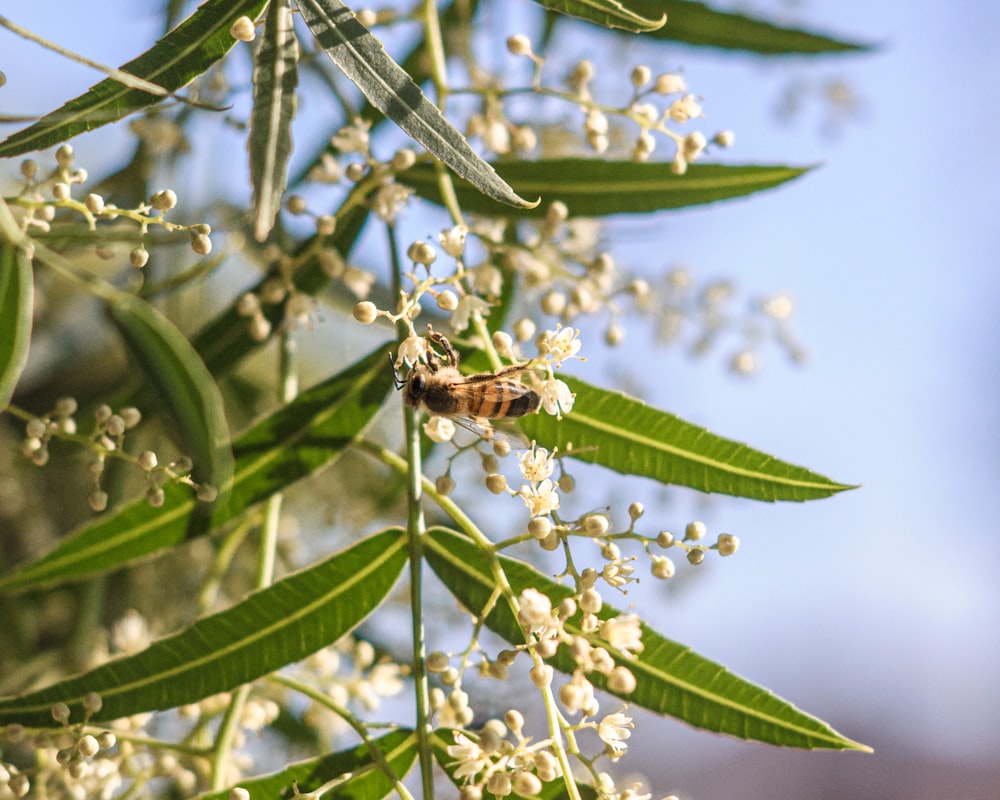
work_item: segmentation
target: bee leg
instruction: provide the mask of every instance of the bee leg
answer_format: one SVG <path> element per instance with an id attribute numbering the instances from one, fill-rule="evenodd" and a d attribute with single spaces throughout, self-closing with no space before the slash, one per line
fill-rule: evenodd
<path id="1" fill-rule="evenodd" d="M 458 358 L 457 354 L 448 340 L 444 335 L 434 332 L 430 323 L 428 323 L 428 334 L 431 341 L 438 345 L 443 349 L 451 367 L 457 367 L 458 363 Z"/>

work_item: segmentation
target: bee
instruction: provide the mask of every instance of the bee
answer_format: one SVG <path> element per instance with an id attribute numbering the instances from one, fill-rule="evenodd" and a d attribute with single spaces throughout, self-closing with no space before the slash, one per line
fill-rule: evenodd
<path id="1" fill-rule="evenodd" d="M 404 403 L 420 410 L 425 409 L 432 414 L 450 418 L 470 430 L 489 439 L 493 438 L 494 432 L 488 421 L 518 418 L 537 411 L 541 402 L 539 394 L 527 385 L 511 379 L 529 367 L 512 365 L 499 371 L 466 376 L 458 370 L 458 356 L 449 341 L 443 335 L 430 331 L 429 338 L 444 351 L 448 363 L 442 364 L 434 354 L 429 355 L 427 363 L 415 365 L 404 379 L 400 379 L 393 365 L 394 382 L 397 390 L 403 390 Z"/>

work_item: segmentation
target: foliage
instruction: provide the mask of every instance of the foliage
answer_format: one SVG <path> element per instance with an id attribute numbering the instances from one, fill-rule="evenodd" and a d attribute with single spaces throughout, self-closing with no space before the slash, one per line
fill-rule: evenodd
<path id="1" fill-rule="evenodd" d="M 702 106 L 680 74 L 632 68 L 625 96 L 607 102 L 595 70 L 606 53 L 571 63 L 566 85 L 550 81 L 567 15 L 585 20 L 598 44 L 626 35 L 769 55 L 850 53 L 866 46 L 689 1 L 542 2 L 533 21 L 545 53 L 521 33 L 508 39 L 509 56 L 530 62 L 530 85 L 506 84 L 472 60 L 477 29 L 505 3 L 424 3 L 412 20 L 396 10 L 355 13 L 335 0 L 254 0 L 207 0 L 147 50 L 83 94 L 0 143 L 4 158 L 58 145 L 50 172 L 32 158 L 21 163 L 21 191 L 0 199 L 0 394 L 4 448 L 21 438 L 17 477 L 26 495 L 45 498 L 30 469 L 53 474 L 49 497 L 96 513 L 50 514 L 61 535 L 43 554 L 13 567 L 18 547 L 37 551 L 26 516 L 9 510 L 0 593 L 10 627 L 0 673 L 0 797 L 154 795 L 408 797 L 417 780 L 426 799 L 446 777 L 469 799 L 482 796 L 638 797 L 610 776 L 634 728 L 630 705 L 737 738 L 796 748 L 867 749 L 805 712 L 606 602 L 603 595 L 632 584 L 639 556 L 658 580 L 675 576 L 674 553 L 690 566 L 738 551 L 739 538 L 725 533 L 709 544 L 701 521 L 687 523 L 683 535 L 647 530 L 642 503 L 629 505 L 627 527 L 616 527 L 611 509 L 569 514 L 574 462 L 704 492 L 772 502 L 827 498 L 852 487 L 706 430 L 625 394 L 585 383 L 561 372 L 584 352 L 579 325 L 604 315 L 608 345 L 620 345 L 624 323 L 644 314 L 672 332 L 691 299 L 690 277 L 671 271 L 661 288 L 628 273 L 595 244 L 593 218 L 656 213 L 753 195 L 806 175 L 803 166 L 701 164 L 706 153 L 732 146 L 733 134 L 694 131 Z M 184 188 L 151 191 L 150 178 L 183 168 L 202 125 L 212 132 L 251 81 L 253 102 L 247 117 L 247 207 L 214 208 L 212 223 L 173 221 L 192 214 Z M 71 385 L 58 366 L 40 362 L 33 384 L 24 379 L 52 325 L 40 304 L 56 287 L 99 303 L 127 353 L 122 371 L 90 368 Z M 344 546 L 329 555 L 289 555 L 278 534 L 283 502 L 315 510 L 317 497 L 331 503 Z M 95 183 L 77 164 L 68 139 L 130 116 L 137 149 L 127 166 Z M 303 157 L 292 143 L 305 82 L 324 84 L 337 107 L 322 152 Z M 422 578 L 426 563 L 472 622 L 465 645 L 427 653 L 426 630 L 442 611 Z M 319 317 L 336 332 L 342 368 L 300 391 L 297 347 Z M 256 777 L 242 767 L 246 732 L 263 731 L 310 758 Z M 531 698 L 483 723 L 499 701 L 470 697 L 476 669 L 482 676 L 523 681 Z M 399 214 L 408 206 L 451 217 L 436 243 L 401 240 Z M 718 332 L 727 286 L 708 285 L 700 294 L 704 349 Z M 384 264 L 370 271 L 350 263 L 363 228 L 385 237 Z M 504 523 L 477 511 L 476 494 L 508 499 L 520 533 L 503 540 Z M 366 713 L 405 689 L 412 705 L 386 734 Z M 794 356 L 781 297 L 757 309 Z M 75 633 L 49 652 L 39 647 L 55 607 Z M 86 504 L 70 488 L 71 452 L 87 454 Z M 385 48 L 396 27 L 420 32 L 411 50 L 397 61 Z M 397 620 L 406 607 L 412 643 L 379 633 L 378 618 Z M 532 564 L 547 551 L 563 556 L 556 581 Z M 528 123 L 517 123 L 508 109 L 528 97 L 536 104 Z M 121 586 L 131 586 L 147 616 L 121 608 Z M 464 88 L 449 81 L 447 56 L 473 76 Z M 222 285 L 228 305 L 209 311 L 203 299 Z M 252 76 L 238 58 L 258 35 Z M 350 728 L 362 741 L 353 749 L 331 744 Z M 90 362 L 114 363 L 103 336 Z M 447 464 L 434 481 L 424 473 L 429 457 Z M 196 259 L 184 268 L 177 239 L 185 239 Z M 378 331 L 379 345 L 361 344 L 366 325 Z M 557 121 L 579 113 L 578 134 Z M 146 621 L 175 633 L 155 640 Z M 463 467 L 472 460 L 485 471 L 478 481 Z M 404 132 L 410 143 L 380 158 Z M 115 621 L 108 646 L 98 625 Z M 251 289 L 233 290 L 254 269 Z M 393 423 L 402 405 L 403 440 Z M 670 158 L 652 159 L 666 141 Z M 98 271 L 93 252 L 113 266 Z"/>

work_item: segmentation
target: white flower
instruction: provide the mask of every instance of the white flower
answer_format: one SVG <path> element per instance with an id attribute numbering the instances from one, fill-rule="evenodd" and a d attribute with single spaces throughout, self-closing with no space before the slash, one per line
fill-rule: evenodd
<path id="1" fill-rule="evenodd" d="M 529 510 L 531 517 L 544 516 L 559 508 L 559 499 L 556 489 L 556 485 L 549 479 L 544 479 L 535 488 L 523 484 L 519 493 Z"/>
<path id="2" fill-rule="evenodd" d="M 525 480 L 536 482 L 541 481 L 551 476 L 555 466 L 553 457 L 545 448 L 534 447 L 530 450 L 525 451 L 518 456 L 521 471 Z"/>
<path id="3" fill-rule="evenodd" d="M 446 253 L 454 258 L 461 258 L 464 252 L 467 234 L 468 234 L 468 227 L 463 224 L 458 224 L 452 228 L 442 230 L 439 236 L 439 242 Z"/>
<path id="4" fill-rule="evenodd" d="M 521 624 L 530 629 L 534 629 L 544 625 L 549 622 L 552 616 L 552 609 L 551 600 L 544 594 L 533 588 L 524 589 L 518 598 L 519 604 L 518 619 Z"/>
<path id="5" fill-rule="evenodd" d="M 375 280 L 374 274 L 353 266 L 347 266 L 341 277 L 344 284 L 347 288 L 356 298 L 363 299 L 367 297 Z"/>
<path id="6" fill-rule="evenodd" d="M 555 331 L 547 330 L 538 337 L 537 344 L 541 354 L 550 356 L 556 366 L 560 366 L 562 361 L 577 356 L 582 344 L 578 338 L 580 330 L 558 326 Z"/>
<path id="7" fill-rule="evenodd" d="M 698 159 L 701 155 L 707 145 L 706 137 L 699 131 L 695 131 L 685 136 L 682 145 L 682 149 L 684 157 L 689 163 Z"/>
<path id="8" fill-rule="evenodd" d="M 332 145 L 343 153 L 358 152 L 368 152 L 369 138 L 368 132 L 371 126 L 371 122 L 357 118 L 349 125 L 343 128 L 331 138 Z"/>
<path id="9" fill-rule="evenodd" d="M 628 746 L 625 742 L 631 735 L 630 729 L 634 727 L 632 719 L 624 714 L 624 707 L 623 711 L 610 714 L 603 718 L 598 727 L 598 735 L 610 749 L 614 755 L 619 755 L 625 752 Z"/>
<path id="10" fill-rule="evenodd" d="M 372 669 L 367 677 L 375 694 L 380 697 L 389 697 L 397 695 L 404 689 L 405 685 L 402 675 L 402 669 L 399 664 L 390 662 L 376 664 Z"/>
<path id="11" fill-rule="evenodd" d="M 599 710 L 599 706 L 594 695 L 594 688 L 591 682 L 579 671 L 573 674 L 571 681 L 561 686 L 559 692 L 559 699 L 570 715 L 582 710 L 584 716 L 593 716 Z"/>
<path id="12" fill-rule="evenodd" d="M 455 760 L 447 765 L 457 767 L 454 773 L 455 779 L 466 779 L 467 783 L 490 764 L 489 759 L 477 744 L 461 733 L 456 731 L 454 735 L 455 743 L 446 748 L 447 755 Z"/>
<path id="13" fill-rule="evenodd" d="M 540 397 L 543 409 L 549 414 L 559 417 L 563 414 L 572 410 L 574 403 L 575 396 L 563 381 L 556 379 L 549 379 L 543 385 L 540 392 Z"/>
<path id="14" fill-rule="evenodd" d="M 407 203 L 414 190 L 394 182 L 381 186 L 377 191 L 372 203 L 372 209 L 379 218 L 387 222 L 392 222 Z"/>
<path id="15" fill-rule="evenodd" d="M 410 367 L 417 363 L 421 358 L 425 358 L 427 354 L 427 342 L 423 337 L 411 336 L 401 342 L 395 364 L 397 368 L 405 364 Z"/>
<path id="16" fill-rule="evenodd" d="M 686 123 L 689 119 L 702 116 L 702 109 L 700 105 L 692 94 L 687 94 L 673 102 L 669 108 L 667 113 L 671 120 L 679 124 Z"/>
<path id="17" fill-rule="evenodd" d="M 469 326 L 472 315 L 476 312 L 484 316 L 488 316 L 490 311 L 490 304 L 478 296 L 469 294 L 462 297 L 459 301 L 457 307 L 451 316 L 450 321 L 452 329 L 456 332 L 460 332 L 466 330 Z"/>
<path id="18" fill-rule="evenodd" d="M 480 295 L 497 297 L 502 293 L 503 277 L 499 269 L 491 264 L 487 263 L 479 266 L 472 271 L 473 279 L 473 289 Z"/>
<path id="19" fill-rule="evenodd" d="M 683 92 L 687 89 L 686 84 L 682 75 L 671 73 L 661 73 L 657 78 L 655 84 L 655 91 L 660 94 L 671 94 Z"/>
<path id="20" fill-rule="evenodd" d="M 605 565 L 602 571 L 602 578 L 612 587 L 618 588 L 631 582 L 637 579 L 633 577 L 635 566 L 621 559 L 617 559 Z"/>
<path id="21" fill-rule="evenodd" d="M 425 434 L 434 442 L 440 443 L 450 441 L 456 432 L 456 428 L 454 423 L 450 418 L 439 416 L 432 416 L 423 426 Z"/>
<path id="22" fill-rule="evenodd" d="M 634 614 L 621 614 L 601 622 L 600 636 L 617 650 L 622 653 L 630 656 L 634 653 L 642 652 L 644 646 L 641 641 L 642 634 L 639 617 Z"/>

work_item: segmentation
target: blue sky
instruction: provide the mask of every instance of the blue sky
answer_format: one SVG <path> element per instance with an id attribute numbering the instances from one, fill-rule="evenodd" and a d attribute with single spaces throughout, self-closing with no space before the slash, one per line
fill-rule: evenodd
<path id="1" fill-rule="evenodd" d="M 816 0 L 800 4 L 801 21 L 884 45 L 873 55 L 776 64 L 676 48 L 665 67 L 683 66 L 691 88 L 706 96 L 707 129 L 734 128 L 737 144 L 726 160 L 824 165 L 806 178 L 756 199 L 629 223 L 637 242 L 622 250 L 651 275 L 678 260 L 700 277 L 732 277 L 749 295 L 787 289 L 798 301 L 797 330 L 812 354 L 805 367 L 789 366 L 771 351 L 759 377 L 735 381 L 713 359 L 695 366 L 676 353 L 651 352 L 659 368 L 640 382 L 647 400 L 725 435 L 863 488 L 816 504 L 772 506 L 725 500 L 706 508 L 684 495 L 662 510 L 669 528 L 699 512 L 714 531 L 729 530 L 743 539 L 738 556 L 708 564 L 701 579 L 662 603 L 655 627 L 794 701 L 878 750 L 873 757 L 845 755 L 824 784 L 859 797 L 874 777 L 910 755 L 942 761 L 939 778 L 994 758 L 1000 744 L 998 538 L 998 348 L 1000 148 L 996 148 L 999 3 L 969 2 L 942 8 L 920 3 Z M 692 796 L 755 798 L 752 765 L 762 749 L 726 742 L 667 723 L 661 740 L 687 754 L 675 767 L 679 788 Z M 0 30 L 0 65 L 10 81 L 0 92 L 0 110 L 45 112 L 95 82 L 92 74 L 53 59 L 45 81 L 38 80 L 37 50 Z M 144 47 L 150 34 L 142 16 L 133 12 L 135 46 L 117 27 L 55 19 L 51 10 L 75 4 L 41 3 L 6 10 L 21 24 L 99 60 L 119 64 Z M 821 136 L 816 105 L 790 124 L 778 124 L 772 111 L 783 86 L 796 74 L 813 81 L 842 76 L 860 96 L 862 113 L 834 138 Z M 820 772 L 830 769 L 830 756 L 782 753 L 761 758 Z M 705 777 L 704 765 L 717 757 L 732 762 L 737 787 L 719 788 Z M 995 770 L 981 797 L 995 796 L 1000 780 Z M 85 137 L 74 143 L 83 152 L 95 141 Z M 635 500 L 654 488 L 638 485 Z"/>

